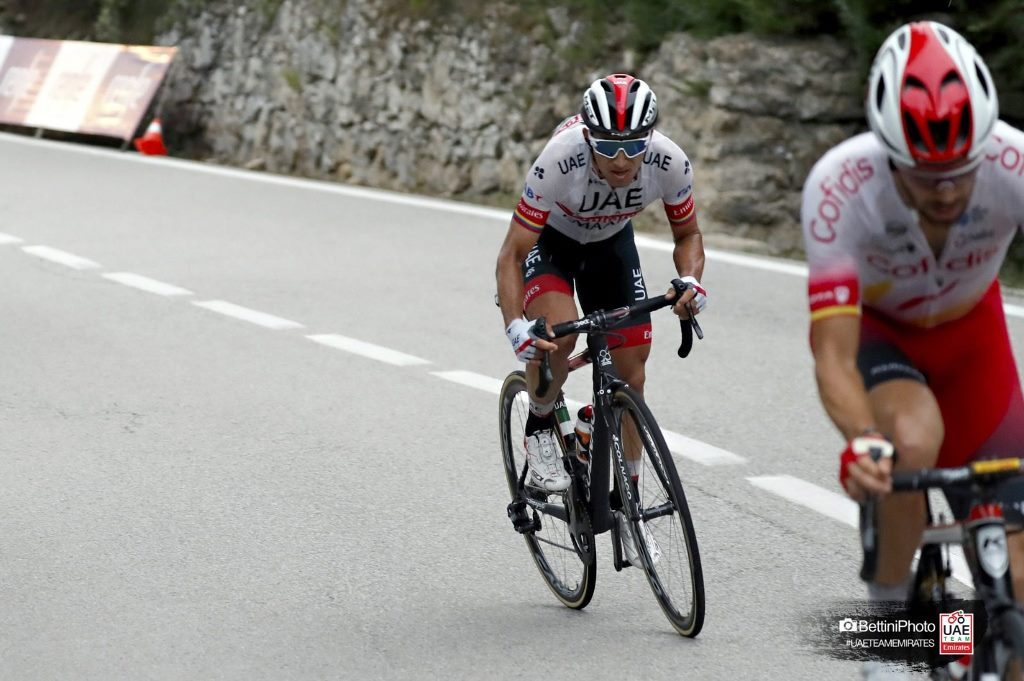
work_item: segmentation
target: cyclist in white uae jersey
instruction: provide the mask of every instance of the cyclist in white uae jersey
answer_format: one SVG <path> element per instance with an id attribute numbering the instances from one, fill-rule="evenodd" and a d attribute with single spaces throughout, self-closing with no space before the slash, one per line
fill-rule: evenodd
<path id="1" fill-rule="evenodd" d="M 530 172 L 514 217 L 518 225 L 538 234 L 547 226 L 582 244 L 608 239 L 626 227 L 630 219 L 655 200 L 662 199 L 670 222 L 685 223 L 694 213 L 694 204 L 691 165 L 684 152 L 670 139 L 656 130 L 651 130 L 638 173 L 631 166 L 618 179 L 630 182 L 624 186 L 613 187 L 599 175 L 591 161 L 592 151 L 588 138 L 590 134 L 579 113 L 559 125 Z"/>
<path id="2" fill-rule="evenodd" d="M 922 493 L 889 494 L 891 470 L 956 466 L 979 458 L 1024 455 L 1024 400 L 1008 337 L 997 275 L 1011 240 L 1024 222 L 1024 133 L 998 120 L 997 93 L 984 62 L 962 35 L 934 21 L 901 26 L 882 44 L 872 68 L 865 104 L 871 131 L 832 148 L 814 167 L 804 186 L 802 220 L 810 273 L 811 342 L 819 391 L 825 409 L 848 443 L 840 458 L 840 482 L 853 499 L 880 494 L 878 573 L 867 592 L 875 600 L 905 600 L 909 590 L 909 569 L 926 518 Z M 999 490 L 1007 523 L 1020 526 L 1024 485 L 1013 482 Z M 1018 597 L 1024 596 L 1024 537 L 1010 535 L 1011 568 Z M 969 499 L 952 496 L 948 499 L 957 517 L 965 516 Z"/>
<path id="3" fill-rule="evenodd" d="M 558 454 L 549 422 L 555 399 L 568 371 L 568 357 L 577 339 L 570 336 L 553 343 L 532 337 L 529 320 L 544 316 L 551 325 L 575 318 L 574 286 L 584 312 L 624 306 L 648 297 L 630 219 L 654 201 L 662 199 L 675 241 L 673 257 L 678 275 L 695 286 L 676 301 L 675 313 L 686 316 L 685 304 L 691 302 L 698 313 L 706 301 L 706 291 L 699 285 L 704 263 L 702 239 L 696 218 L 692 169 L 686 156 L 677 145 L 654 129 L 658 114 L 656 97 L 646 82 L 621 73 L 595 80 L 585 92 L 580 113 L 562 122 L 530 170 L 497 262 L 498 297 L 508 337 L 518 358 L 527 363 L 527 378 L 530 391 L 530 414 L 525 428 L 530 485 L 554 493 L 568 488 L 569 478 Z M 615 330 L 621 342 L 613 345 L 612 358 L 617 372 L 635 389 L 642 392 L 645 379 L 644 366 L 650 351 L 651 331 L 649 314 Z M 553 384 L 544 398 L 537 397 L 537 350 L 550 351 Z M 623 544 L 629 556 L 634 548 L 629 540 Z"/>

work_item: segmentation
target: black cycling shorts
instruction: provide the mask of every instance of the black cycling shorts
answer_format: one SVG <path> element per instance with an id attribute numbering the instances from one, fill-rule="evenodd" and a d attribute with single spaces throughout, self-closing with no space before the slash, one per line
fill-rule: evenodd
<path id="1" fill-rule="evenodd" d="M 562 234 L 549 226 L 545 228 L 522 264 L 524 283 L 524 311 L 532 300 L 545 293 L 555 291 L 573 296 L 574 287 L 584 314 L 597 310 L 623 307 L 647 298 L 647 292 L 635 242 L 632 224 L 628 223 L 621 231 L 606 240 L 582 244 Z M 625 339 L 623 343 L 610 342 L 613 347 L 629 347 L 651 343 L 651 321 L 648 313 L 632 318 L 613 328 Z"/>

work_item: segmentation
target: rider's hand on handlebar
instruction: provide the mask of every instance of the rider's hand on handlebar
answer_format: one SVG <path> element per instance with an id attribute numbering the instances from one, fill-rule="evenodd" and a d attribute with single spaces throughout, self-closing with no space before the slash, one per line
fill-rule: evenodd
<path id="1" fill-rule="evenodd" d="M 537 338 L 533 331 L 533 322 L 520 318 L 512 320 L 506 330 L 506 334 L 518 359 L 525 363 L 537 365 L 540 363 L 539 352 L 556 350 L 557 346 L 552 342 Z M 551 333 L 550 325 L 548 325 L 548 333 Z"/>
<path id="2" fill-rule="evenodd" d="M 682 282 L 691 286 L 683 293 L 681 297 L 673 306 L 673 312 L 682 319 L 688 319 L 690 315 L 687 305 L 689 302 L 689 308 L 693 310 L 694 314 L 698 314 L 707 306 L 707 291 L 699 282 L 695 277 L 689 275 L 681 278 Z M 675 289 L 670 287 L 668 294 L 670 298 L 675 295 Z"/>
<path id="3" fill-rule="evenodd" d="M 876 432 L 867 432 L 852 439 L 841 454 L 839 479 L 842 486 L 854 500 L 863 501 L 869 496 L 891 493 L 892 482 L 891 477 L 893 461 L 894 446 L 886 437 Z"/>

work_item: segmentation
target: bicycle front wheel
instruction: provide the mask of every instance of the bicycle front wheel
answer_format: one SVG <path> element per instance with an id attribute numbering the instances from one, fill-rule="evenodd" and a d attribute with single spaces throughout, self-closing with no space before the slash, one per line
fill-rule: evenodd
<path id="1" fill-rule="evenodd" d="M 995 665 L 999 672 L 991 676 L 1002 681 L 1019 681 L 1024 673 L 1024 615 L 1018 607 L 1012 607 L 1002 611 L 990 623 L 990 636 Z M 984 676 L 975 669 L 973 672 L 975 676 Z M 976 656 L 975 664 L 985 656 Z"/>
<path id="2" fill-rule="evenodd" d="M 704 582 L 696 535 L 681 483 L 673 459 L 656 421 L 641 397 L 629 387 L 616 390 L 613 400 L 614 428 L 620 438 L 625 456 L 631 468 L 629 480 L 622 480 L 622 470 L 615 465 L 621 487 L 628 485 L 635 494 L 636 506 L 627 512 L 642 564 L 652 590 L 666 616 L 679 634 L 694 638 L 703 626 L 705 607 Z"/>
<path id="3" fill-rule="evenodd" d="M 544 581 L 557 598 L 569 608 L 581 609 L 590 603 L 596 585 L 596 561 L 585 562 L 575 547 L 568 521 L 569 513 L 566 499 L 570 499 L 571 491 L 564 494 L 549 494 L 524 485 L 526 467 L 525 426 L 529 411 L 529 397 L 524 373 L 516 370 L 507 377 L 501 389 L 499 404 L 500 436 L 506 477 L 513 504 L 520 503 L 521 521 L 532 524 L 532 528 L 523 532 L 527 547 Z M 593 546 L 593 534 L 588 537 L 589 545 Z"/>

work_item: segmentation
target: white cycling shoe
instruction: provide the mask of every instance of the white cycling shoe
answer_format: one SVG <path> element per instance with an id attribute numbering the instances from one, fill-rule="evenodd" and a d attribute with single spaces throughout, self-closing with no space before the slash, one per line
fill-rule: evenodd
<path id="1" fill-rule="evenodd" d="M 639 566 L 640 557 L 631 526 L 624 513 L 616 510 L 615 515 L 622 546 L 624 558 L 632 565 Z M 655 538 L 646 525 L 640 521 L 648 552 L 651 557 L 652 563 L 657 564 L 663 554 Z"/>
<path id="2" fill-rule="evenodd" d="M 526 456 L 529 468 L 526 484 L 541 490 L 549 492 L 561 492 L 567 490 L 571 483 L 571 478 L 566 469 L 552 431 L 548 430 L 543 430 L 525 438 Z"/>

